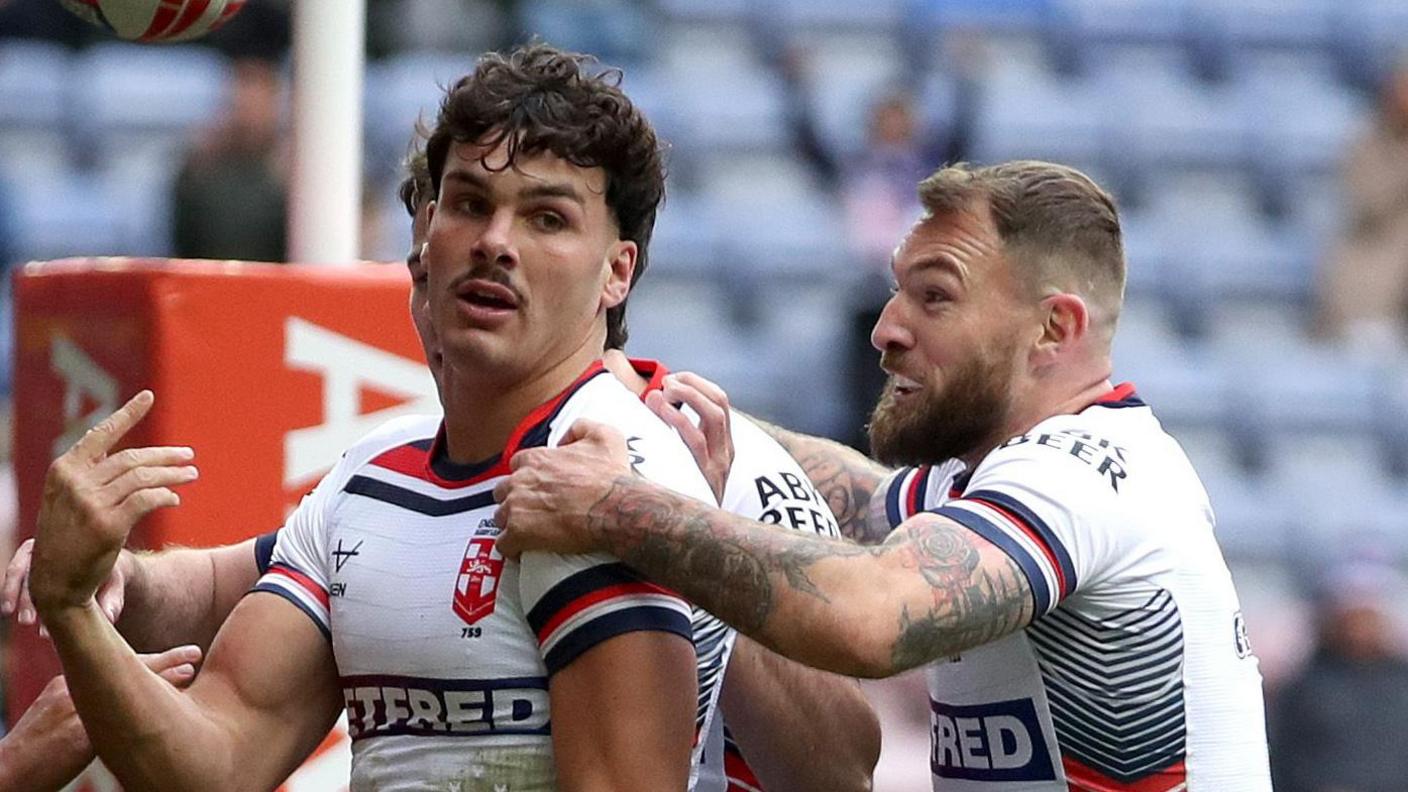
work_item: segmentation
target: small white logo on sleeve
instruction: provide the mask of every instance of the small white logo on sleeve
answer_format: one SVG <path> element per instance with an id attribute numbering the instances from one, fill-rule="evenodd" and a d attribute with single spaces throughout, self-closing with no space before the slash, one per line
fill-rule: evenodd
<path id="1" fill-rule="evenodd" d="M 1252 652 L 1246 628 L 1245 620 L 1242 613 L 1239 611 L 1234 614 L 1234 631 L 1236 652 L 1238 657 L 1242 659 L 1249 657 Z"/>

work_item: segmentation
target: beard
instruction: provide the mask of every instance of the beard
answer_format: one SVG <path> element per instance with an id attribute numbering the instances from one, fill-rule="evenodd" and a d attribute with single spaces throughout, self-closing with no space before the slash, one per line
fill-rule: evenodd
<path id="1" fill-rule="evenodd" d="M 992 441 L 1005 424 L 1011 401 L 1009 354 L 984 355 L 979 354 L 955 367 L 941 390 L 926 389 L 908 398 L 909 404 L 901 406 L 897 402 L 894 378 L 890 378 L 872 414 L 868 428 L 872 455 L 878 461 L 891 467 L 936 464 L 980 450 L 983 443 Z"/>

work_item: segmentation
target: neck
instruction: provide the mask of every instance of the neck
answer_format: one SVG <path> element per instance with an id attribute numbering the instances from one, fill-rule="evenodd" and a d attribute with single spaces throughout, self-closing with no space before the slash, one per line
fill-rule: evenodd
<path id="1" fill-rule="evenodd" d="M 602 346 L 598 339 L 595 345 L 589 342 L 555 363 L 537 369 L 527 375 L 507 383 L 470 364 L 445 361 L 441 391 L 444 416 L 447 455 L 451 461 L 460 464 L 480 462 L 502 452 L 514 430 L 534 409 L 563 391 L 594 361 L 600 358 Z"/>
<path id="2" fill-rule="evenodd" d="M 1024 434 L 1041 422 L 1058 415 L 1076 414 L 1090 406 L 1114 387 L 1107 372 L 1069 388 L 1054 393 L 1048 397 L 1029 400 L 1027 406 L 1013 405 L 1010 420 L 1004 423 L 997 433 L 973 451 L 960 457 L 967 470 L 973 470 L 990 452 L 1009 439 Z"/>

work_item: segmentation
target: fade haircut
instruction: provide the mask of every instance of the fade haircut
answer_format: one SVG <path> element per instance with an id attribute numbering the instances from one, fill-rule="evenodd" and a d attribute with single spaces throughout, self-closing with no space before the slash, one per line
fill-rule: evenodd
<path id="1" fill-rule="evenodd" d="M 1125 263 L 1118 212 L 1113 198 L 1086 175 L 1070 166 L 1024 159 L 980 168 L 962 162 L 944 167 L 922 181 L 918 189 L 921 204 L 930 215 L 988 208 L 1005 253 L 1021 281 L 1035 294 L 1050 286 L 1074 291 L 1101 307 L 1112 332 L 1122 304 L 1125 282 Z"/>
<path id="2" fill-rule="evenodd" d="M 650 123 L 619 88 L 620 70 L 589 67 L 595 63 L 589 56 L 566 52 L 542 43 L 532 43 L 503 54 L 490 52 L 479 59 L 473 73 L 457 81 L 446 94 L 425 148 L 431 191 L 437 195 L 450 148 L 455 143 L 479 144 L 491 151 L 503 145 L 508 156 L 501 169 L 512 168 L 517 158 L 549 152 L 581 168 L 602 168 L 606 175 L 605 202 L 618 226 L 621 239 L 636 242 L 638 253 L 630 286 L 634 286 L 648 266 L 647 252 L 657 211 L 664 196 L 664 167 L 660 144 Z M 624 301 L 606 312 L 607 348 L 623 348 L 627 335 Z"/>

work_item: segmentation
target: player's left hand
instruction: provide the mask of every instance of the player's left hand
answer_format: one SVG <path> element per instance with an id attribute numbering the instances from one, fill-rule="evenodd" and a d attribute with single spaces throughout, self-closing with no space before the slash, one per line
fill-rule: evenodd
<path id="1" fill-rule="evenodd" d="M 519 451 L 510 460 L 511 474 L 496 486 L 494 495 L 499 504 L 494 521 L 503 529 L 497 541 L 498 550 L 507 557 L 515 557 L 525 551 L 544 551 L 577 555 L 606 548 L 590 516 L 591 508 L 609 493 L 619 477 L 632 477 L 625 437 L 612 427 L 587 420 L 578 420 L 556 448 L 536 448 Z"/>
<path id="2" fill-rule="evenodd" d="M 130 530 L 143 517 L 155 509 L 179 505 L 179 498 L 171 488 L 194 480 L 197 476 L 190 447 L 159 447 L 131 449 L 109 453 L 149 411 L 155 399 L 150 391 L 142 391 L 87 433 L 51 465 L 46 476 L 30 570 L 29 591 L 41 617 L 48 610 L 85 606 L 110 574 Z"/>

